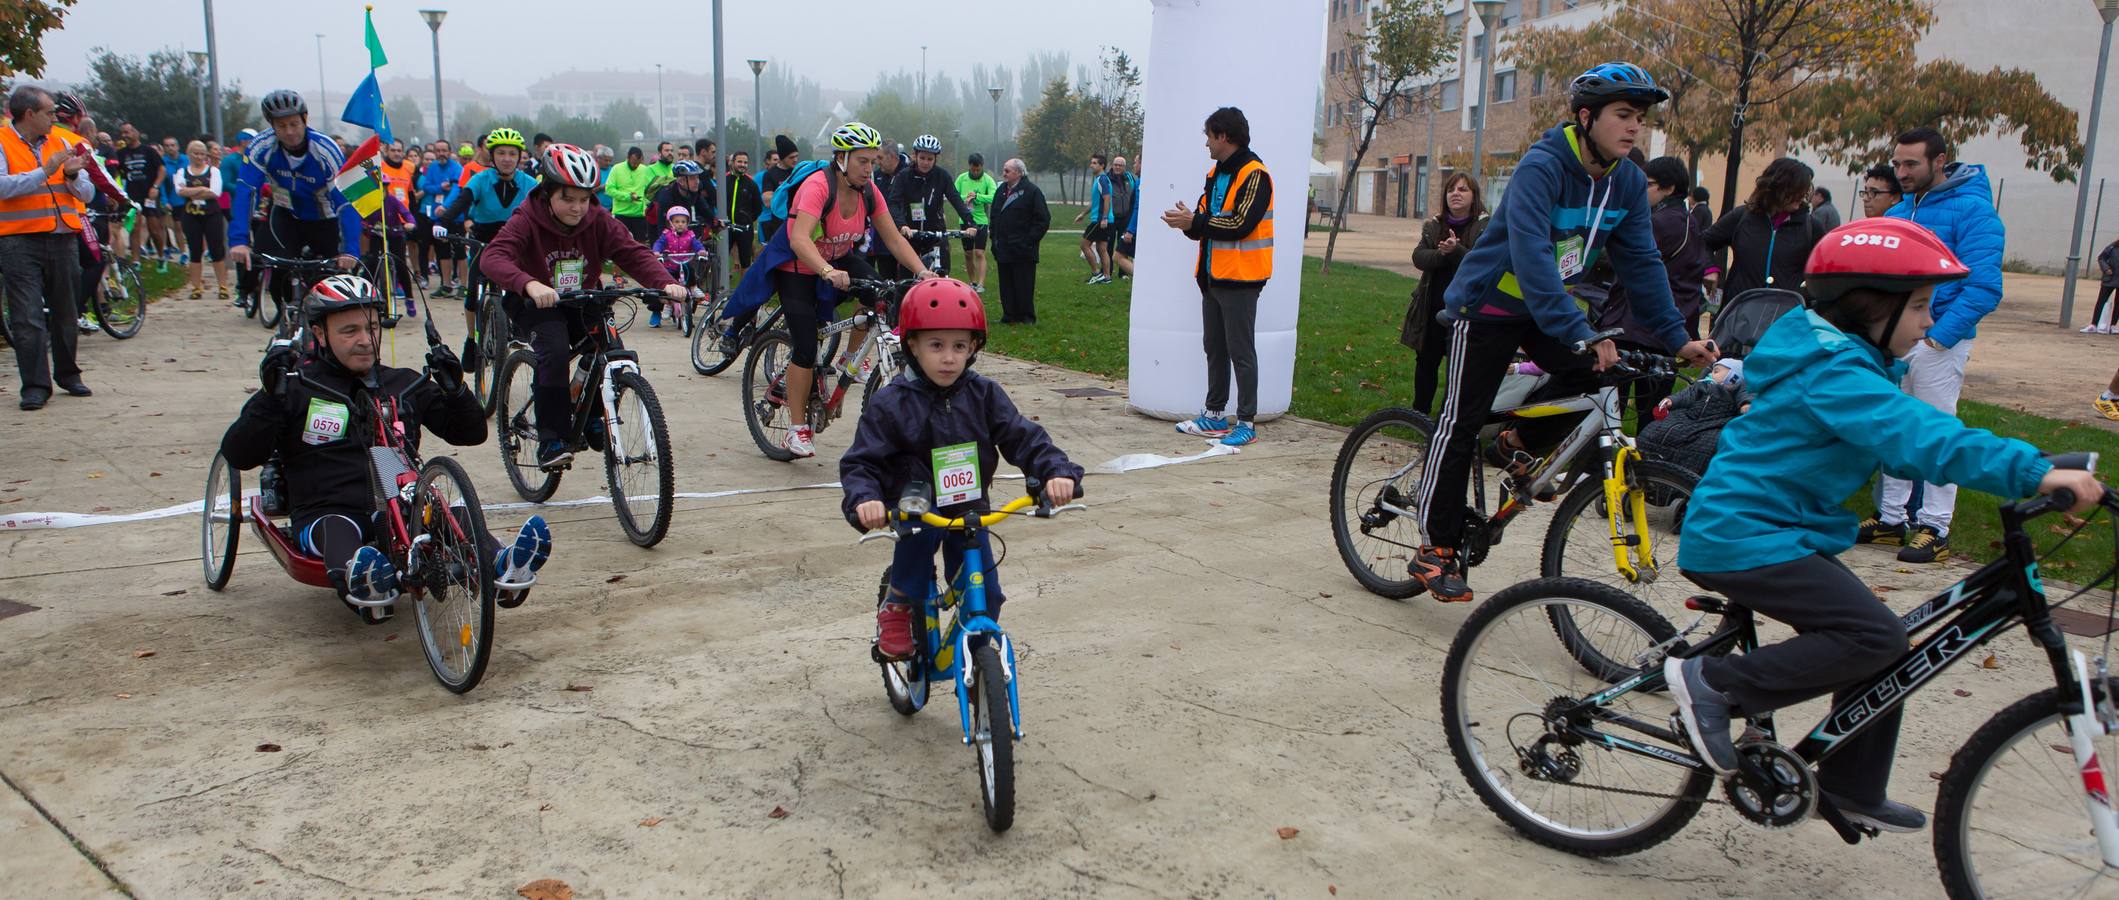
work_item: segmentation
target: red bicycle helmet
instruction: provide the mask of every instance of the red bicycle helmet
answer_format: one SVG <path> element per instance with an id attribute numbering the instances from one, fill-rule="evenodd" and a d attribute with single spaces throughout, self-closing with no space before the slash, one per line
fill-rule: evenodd
<path id="1" fill-rule="evenodd" d="M 981 297 L 967 283 L 951 278 L 937 278 L 919 282 L 906 290 L 900 302 L 898 324 L 900 332 L 907 335 L 921 330 L 962 329 L 972 331 L 982 346 L 987 336 L 987 320 Z"/>
<path id="2" fill-rule="evenodd" d="M 1825 234 L 1810 254 L 1806 268 L 1806 291 L 1817 305 L 1830 303 L 1859 287 L 1897 294 L 1910 293 L 1918 287 L 1966 278 L 1969 270 L 1931 230 L 1909 220 L 1873 216 L 1843 225 Z"/>

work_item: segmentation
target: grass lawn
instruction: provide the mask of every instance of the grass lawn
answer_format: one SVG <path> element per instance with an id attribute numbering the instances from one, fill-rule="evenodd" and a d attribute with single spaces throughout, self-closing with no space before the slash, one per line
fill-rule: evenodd
<path id="1" fill-rule="evenodd" d="M 1292 415 L 1350 426 L 1379 407 L 1411 405 L 1411 352 L 1396 340 L 1416 279 L 1338 261 L 1329 276 L 1319 275 L 1319 260 L 1305 257 Z M 1080 228 L 1070 223 L 1079 206 L 1052 204 L 1054 224 L 1043 245 L 1037 291 L 1040 326 L 993 326 L 989 345 L 997 352 L 1115 378 L 1126 378 L 1130 282 L 1087 286 L 1088 267 L 1077 256 Z M 2056 451 L 2092 450 L 2119 460 L 2119 434 L 1967 400 L 1960 407 L 1961 417 L 1970 424 Z M 1957 556 L 1985 562 L 2000 554 L 1997 498 L 1966 489 L 1959 492 L 1950 544 Z M 2052 577 L 2063 581 L 2091 578 L 2111 562 L 2111 522 L 2101 517 L 2046 563 Z M 1848 501 L 1848 508 L 1865 513 L 1874 507 L 1866 490 Z M 1000 314 L 998 292 L 987 291 L 988 316 L 997 324 Z M 2042 530 L 2035 536 L 2041 550 L 2059 542 L 2058 534 Z M 2055 518 L 2039 524 L 2043 530 L 2059 522 Z"/>

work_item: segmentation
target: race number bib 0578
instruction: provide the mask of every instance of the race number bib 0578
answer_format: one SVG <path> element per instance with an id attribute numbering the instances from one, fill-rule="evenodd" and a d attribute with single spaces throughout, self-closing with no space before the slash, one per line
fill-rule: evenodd
<path id="1" fill-rule="evenodd" d="M 319 398 L 312 398 L 307 411 L 302 439 L 307 444 L 318 445 L 338 440 L 343 437 L 350 417 L 348 407 L 343 404 Z"/>
<path id="2" fill-rule="evenodd" d="M 980 477 L 978 447 L 976 442 L 934 448 L 931 452 L 937 506 L 947 506 L 979 499 L 982 495 L 982 481 Z"/>
<path id="3" fill-rule="evenodd" d="M 581 290 L 586 261 L 579 259 L 558 260 L 554 266 L 554 289 L 563 292 Z"/>

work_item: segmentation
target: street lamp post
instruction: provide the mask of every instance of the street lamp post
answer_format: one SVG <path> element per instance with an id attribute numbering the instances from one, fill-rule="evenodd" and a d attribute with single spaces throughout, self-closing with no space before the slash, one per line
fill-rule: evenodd
<path id="1" fill-rule="evenodd" d="M 726 186 L 728 182 L 725 174 L 728 170 L 726 162 L 733 150 L 727 146 L 727 124 L 724 75 L 723 0 L 712 0 L 713 66 L 714 140 L 720 155 L 720 184 Z M 729 260 L 728 229 L 717 229 L 715 237 L 716 259 L 724 262 L 715 266 L 713 291 L 715 297 L 726 296 L 728 267 L 725 261 Z M 732 209 L 734 196 L 732 186 L 718 195 Z M 719 210 L 707 213 L 708 218 L 714 216 Z"/>
<path id="2" fill-rule="evenodd" d="M 997 154 L 999 150 L 998 127 L 998 120 L 999 102 L 1003 92 L 1003 87 L 994 86 L 987 89 L 993 103 L 993 141 L 992 150 Z M 999 165 L 997 161 L 994 168 L 998 169 Z"/>
<path id="3" fill-rule="evenodd" d="M 922 57 L 922 63 L 920 83 L 920 98 L 922 110 L 922 127 L 925 127 L 928 107 L 927 98 L 927 45 L 921 45 Z"/>
<path id="4" fill-rule="evenodd" d="M 418 11 L 430 28 L 432 43 L 437 133 L 437 137 L 446 140 L 445 119 L 438 33 L 444 18 L 447 14 L 446 10 L 430 9 Z"/>
<path id="5" fill-rule="evenodd" d="M 212 0 L 203 0 L 208 66 L 208 84 L 212 102 L 210 106 L 212 133 L 225 139 L 229 136 L 222 131 L 223 122 L 222 100 L 218 85 L 217 47 L 212 9 Z"/>
<path id="6" fill-rule="evenodd" d="M 657 132 L 656 137 L 658 142 L 665 139 L 667 135 L 666 122 L 666 110 L 663 85 L 663 63 L 655 65 L 657 76 L 657 107 L 655 119 Z"/>
<path id="7" fill-rule="evenodd" d="M 209 125 L 205 86 L 203 78 L 208 54 L 201 51 L 186 51 L 192 61 L 194 78 L 197 89 L 199 112 L 199 128 L 201 133 L 208 133 Z"/>
<path id="8" fill-rule="evenodd" d="M 959 149 L 960 154 L 962 151 L 960 137 L 961 133 L 961 129 L 952 129 L 951 133 L 952 135 L 951 147 Z"/>
<path id="9" fill-rule="evenodd" d="M 762 115 L 762 73 L 768 62 L 764 59 L 750 59 L 746 61 L 754 75 L 754 90 L 753 121 L 755 140 L 753 159 L 753 165 L 759 166 L 759 172 L 763 172 L 763 142 L 762 133 L 764 129 Z"/>
<path id="10" fill-rule="evenodd" d="M 2089 194 L 2090 174 L 2096 148 L 2105 79 L 2112 41 L 2114 20 L 2119 17 L 2119 0 L 2091 0 L 2103 21 L 2103 26 L 2082 169 L 2078 176 L 2078 195 L 2071 234 L 2070 252 L 2066 264 L 2059 324 L 2063 330 L 2071 327 L 2074 295 L 2083 241 L 2082 226 Z"/>
<path id="11" fill-rule="evenodd" d="M 1486 187 L 1483 150 L 1483 138 L 1488 111 L 1488 97 L 1492 68 L 1492 58 L 1499 18 L 1505 7 L 1505 0 L 1474 0 L 1473 5 L 1482 24 L 1483 34 L 1479 84 L 1479 102 L 1476 113 L 1474 151 L 1472 163 L 1474 179 L 1483 193 Z"/>
<path id="12" fill-rule="evenodd" d="M 324 117 L 321 121 L 328 127 L 330 119 L 328 96 L 328 89 L 326 85 L 323 51 L 323 34 L 316 32 L 317 52 L 317 58 L 319 69 L 319 99 L 318 108 L 322 113 Z"/>

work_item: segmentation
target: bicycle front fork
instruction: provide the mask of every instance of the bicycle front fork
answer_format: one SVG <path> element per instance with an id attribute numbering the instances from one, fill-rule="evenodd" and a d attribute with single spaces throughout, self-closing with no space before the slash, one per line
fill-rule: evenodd
<path id="1" fill-rule="evenodd" d="M 2113 722 L 2112 709 L 2109 698 L 2102 702 L 2096 700 L 2091 689 L 2092 672 L 2100 683 L 2107 679 L 2106 661 L 2100 657 L 2093 666 L 2080 650 L 2072 652 L 2073 668 L 2081 702 L 2079 711 L 2066 716 L 2071 748 L 2077 764 L 2084 791 L 2083 799 L 2102 858 L 2107 866 L 2119 866 L 2119 815 L 2115 813 L 2094 740 L 2111 733 Z"/>
<path id="2" fill-rule="evenodd" d="M 1600 439 L 1606 462 L 1602 485 L 1609 538 L 1614 554 L 1617 571 L 1631 583 L 1653 581 L 1657 574 L 1646 511 L 1646 490 L 1629 488 L 1628 467 L 1637 465 L 1642 460 L 1637 450 L 1604 437 Z"/>

